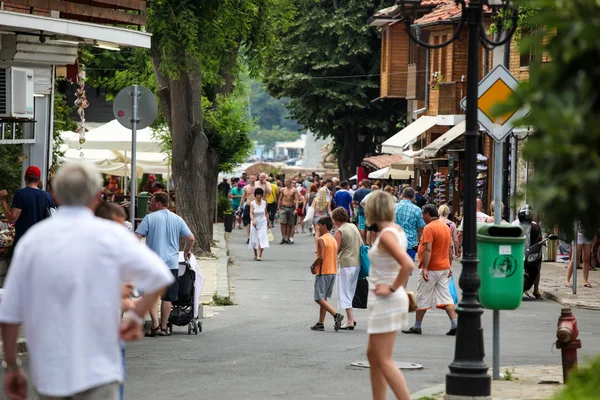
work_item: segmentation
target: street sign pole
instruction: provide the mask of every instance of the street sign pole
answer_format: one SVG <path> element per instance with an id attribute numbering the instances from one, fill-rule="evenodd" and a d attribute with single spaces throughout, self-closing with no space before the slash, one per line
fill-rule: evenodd
<path id="1" fill-rule="evenodd" d="M 158 104 L 155 95 L 148 89 L 142 86 L 134 85 L 122 89 L 116 96 L 113 102 L 113 113 L 118 122 L 126 128 L 131 129 L 132 133 L 131 154 L 130 162 L 131 166 L 130 197 L 130 220 L 135 230 L 135 226 L 137 183 L 137 167 L 136 163 L 137 153 L 137 129 L 146 129 L 155 119 L 158 112 Z"/>
<path id="2" fill-rule="evenodd" d="M 503 142 L 495 140 L 494 143 L 494 179 L 493 183 L 494 187 L 494 224 L 501 224 L 502 220 L 501 204 L 502 192 L 502 180 Z M 493 310 L 493 379 L 496 380 L 500 379 L 500 310 Z"/>
<path id="3" fill-rule="evenodd" d="M 130 194 L 131 198 L 130 203 L 130 221 L 135 230 L 136 193 L 137 195 L 137 181 L 136 158 L 137 125 L 139 121 L 138 115 L 139 95 L 138 85 L 133 85 L 132 100 L 132 113 L 133 115 L 131 120 L 132 130 L 132 139 L 131 170 Z"/>

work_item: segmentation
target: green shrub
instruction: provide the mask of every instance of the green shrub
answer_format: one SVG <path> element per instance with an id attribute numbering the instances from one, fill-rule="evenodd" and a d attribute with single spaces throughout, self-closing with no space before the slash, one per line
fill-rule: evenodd
<path id="1" fill-rule="evenodd" d="M 570 376 L 567 384 L 562 391 L 556 394 L 553 400 L 595 400 L 600 398 L 600 376 L 597 371 L 600 371 L 600 357 L 597 357 L 590 362 L 586 367 L 579 368 L 578 371 L 573 371 Z"/>

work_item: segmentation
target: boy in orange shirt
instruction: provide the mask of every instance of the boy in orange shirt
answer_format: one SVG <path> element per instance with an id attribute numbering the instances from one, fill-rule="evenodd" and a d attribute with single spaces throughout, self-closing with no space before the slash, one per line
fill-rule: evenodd
<path id="1" fill-rule="evenodd" d="M 329 217 L 324 217 L 318 220 L 317 228 L 319 232 L 319 239 L 317 243 L 317 257 L 311 266 L 311 272 L 315 275 L 314 296 L 314 300 L 320 307 L 319 321 L 310 329 L 317 331 L 324 331 L 324 322 L 327 312 L 331 314 L 334 318 L 334 327 L 335 331 L 339 331 L 343 319 L 343 315 L 339 313 L 328 303 L 327 299 L 332 296 L 337 270 L 337 242 L 330 232 L 333 227 L 333 220 Z"/>

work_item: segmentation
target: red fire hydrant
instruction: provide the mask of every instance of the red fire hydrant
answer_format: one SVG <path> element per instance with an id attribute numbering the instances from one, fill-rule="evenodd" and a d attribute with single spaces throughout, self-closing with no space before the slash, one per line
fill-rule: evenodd
<path id="1" fill-rule="evenodd" d="M 577 349 L 581 348 L 581 342 L 578 338 L 578 330 L 576 318 L 572 314 L 571 308 L 563 308 L 558 321 L 557 337 L 556 348 L 561 349 L 564 383 L 566 383 L 570 372 L 572 369 L 577 367 Z"/>

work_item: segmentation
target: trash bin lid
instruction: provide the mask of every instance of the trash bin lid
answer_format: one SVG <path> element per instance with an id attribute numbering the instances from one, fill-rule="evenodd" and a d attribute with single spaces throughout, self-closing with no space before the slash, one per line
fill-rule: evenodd
<path id="1" fill-rule="evenodd" d="M 491 224 L 479 223 L 477 229 L 477 239 L 487 241 L 496 241 L 494 240 L 509 241 L 515 243 L 525 242 L 525 238 L 523 230 L 520 225 L 514 225 L 506 223 L 498 224 Z"/>

